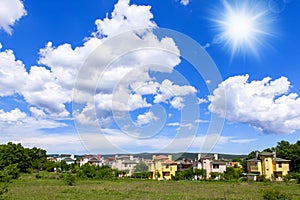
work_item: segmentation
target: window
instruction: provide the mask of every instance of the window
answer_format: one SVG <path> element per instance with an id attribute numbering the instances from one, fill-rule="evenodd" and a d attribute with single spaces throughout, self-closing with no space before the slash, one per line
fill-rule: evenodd
<path id="1" fill-rule="evenodd" d="M 219 167 L 219 165 L 217 164 L 213 164 L 213 168 L 216 169 L 220 168 Z"/>
<path id="2" fill-rule="evenodd" d="M 278 164 L 279 169 L 280 168 L 282 168 L 282 163 L 280 161 Z"/>

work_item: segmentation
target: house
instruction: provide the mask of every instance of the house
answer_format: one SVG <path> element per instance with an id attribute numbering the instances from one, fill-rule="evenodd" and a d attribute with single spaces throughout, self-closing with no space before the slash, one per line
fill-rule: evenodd
<path id="1" fill-rule="evenodd" d="M 95 155 L 89 154 L 91 155 L 84 155 L 82 159 L 81 159 L 79 163 L 80 165 L 80 167 L 86 164 L 86 163 L 90 163 L 88 164 L 96 166 L 100 166 L 104 165 L 103 159 L 102 158 L 100 154 Z"/>
<path id="2" fill-rule="evenodd" d="M 234 167 L 243 168 L 243 167 L 240 162 L 239 162 L 229 161 L 231 162 L 227 162 L 227 167 Z"/>
<path id="3" fill-rule="evenodd" d="M 77 163 L 76 162 L 76 160 L 70 157 L 66 158 L 64 158 L 63 161 L 65 161 L 68 165 L 73 164 Z"/>
<path id="4" fill-rule="evenodd" d="M 192 167 L 193 167 L 193 160 L 187 158 L 183 158 L 182 160 L 177 161 L 177 170 L 180 171 L 186 170 Z"/>
<path id="5" fill-rule="evenodd" d="M 205 169 L 206 171 L 206 178 L 210 178 L 212 172 L 222 173 L 226 172 L 226 162 L 224 162 L 218 159 L 218 154 L 208 155 L 202 156 L 202 154 L 198 154 L 198 160 L 196 168 L 199 169 Z"/>
<path id="6" fill-rule="evenodd" d="M 152 179 L 165 180 L 170 180 L 175 174 L 177 170 L 177 163 L 173 161 L 172 160 L 172 155 L 167 156 L 163 155 L 158 155 L 160 156 L 153 155 L 152 161 L 149 167 L 150 174 L 150 178 Z"/>
<path id="7" fill-rule="evenodd" d="M 56 162 L 60 162 L 67 158 L 71 158 L 71 159 L 75 160 L 75 159 L 74 155 L 68 154 L 59 154 L 56 158 Z"/>
<path id="8" fill-rule="evenodd" d="M 290 160 L 283 159 L 276 156 L 276 152 L 272 152 L 272 153 L 268 152 L 264 152 L 260 153 L 256 152 L 256 157 L 252 159 L 247 160 L 247 170 L 248 174 L 247 175 L 249 179 L 256 180 L 258 175 L 264 175 L 268 179 L 272 179 L 274 178 L 276 180 L 281 181 L 283 176 L 287 175 L 289 171 L 289 164 Z"/>
<path id="9" fill-rule="evenodd" d="M 111 167 L 115 169 L 118 169 L 119 171 L 123 171 L 125 176 L 131 176 L 134 172 L 136 166 L 139 162 L 140 160 L 138 158 L 134 158 L 133 155 L 127 156 L 121 156 L 115 155 L 115 159 L 114 160 L 111 164 Z"/>

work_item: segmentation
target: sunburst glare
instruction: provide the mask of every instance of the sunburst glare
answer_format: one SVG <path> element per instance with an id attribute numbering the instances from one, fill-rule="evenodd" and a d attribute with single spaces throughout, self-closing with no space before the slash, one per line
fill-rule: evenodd
<path id="1" fill-rule="evenodd" d="M 218 10 L 219 16 L 215 19 L 210 19 L 214 22 L 218 32 L 212 43 L 222 43 L 225 47 L 230 49 L 231 54 L 231 58 L 232 57 L 238 54 L 246 55 L 249 51 L 258 57 L 258 50 L 259 46 L 268 46 L 267 37 L 274 36 L 271 26 L 273 21 L 272 17 L 267 9 L 264 10 L 262 6 L 258 2 L 251 4 L 246 1 L 238 1 L 234 4 L 230 4 L 226 1 L 223 1 L 223 5 L 222 9 Z"/>

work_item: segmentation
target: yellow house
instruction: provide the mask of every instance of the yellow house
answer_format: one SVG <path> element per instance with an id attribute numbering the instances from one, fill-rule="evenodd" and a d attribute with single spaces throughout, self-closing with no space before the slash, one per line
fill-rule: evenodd
<path id="1" fill-rule="evenodd" d="M 265 175 L 267 179 L 271 179 L 274 178 L 277 180 L 282 180 L 282 177 L 288 174 L 289 170 L 289 160 L 287 160 L 280 158 L 276 157 L 276 153 L 274 151 L 273 153 L 267 152 L 263 152 L 259 154 L 258 155 L 258 151 L 255 158 L 248 160 L 247 161 L 247 165 L 248 177 L 254 179 L 252 180 L 256 180 L 256 176 L 259 175 Z"/>
<path id="2" fill-rule="evenodd" d="M 152 179 L 165 180 L 170 180 L 173 175 L 174 177 L 177 170 L 177 163 L 173 161 L 172 162 L 172 157 L 171 155 L 167 156 L 163 155 L 156 156 L 154 155 L 151 163 L 149 167 L 150 174 L 150 178 Z"/>

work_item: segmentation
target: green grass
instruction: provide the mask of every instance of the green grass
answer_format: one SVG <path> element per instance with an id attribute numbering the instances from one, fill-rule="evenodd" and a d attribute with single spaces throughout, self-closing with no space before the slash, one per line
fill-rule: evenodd
<path id="1" fill-rule="evenodd" d="M 268 190 L 277 190 L 285 193 L 289 195 L 294 199 L 300 199 L 300 186 L 295 183 L 262 183 L 254 182 L 232 183 L 228 182 L 180 181 L 162 181 L 119 179 L 121 180 L 109 180 L 105 181 L 101 180 L 82 180 L 76 179 L 75 186 L 70 186 L 66 185 L 59 175 L 54 173 L 49 174 L 41 174 L 42 178 L 36 179 L 35 174 L 25 175 L 9 184 L 8 189 L 10 190 L 3 196 L 8 199 L 20 199 L 24 200 L 29 199 L 262 199 L 263 191 Z"/>

